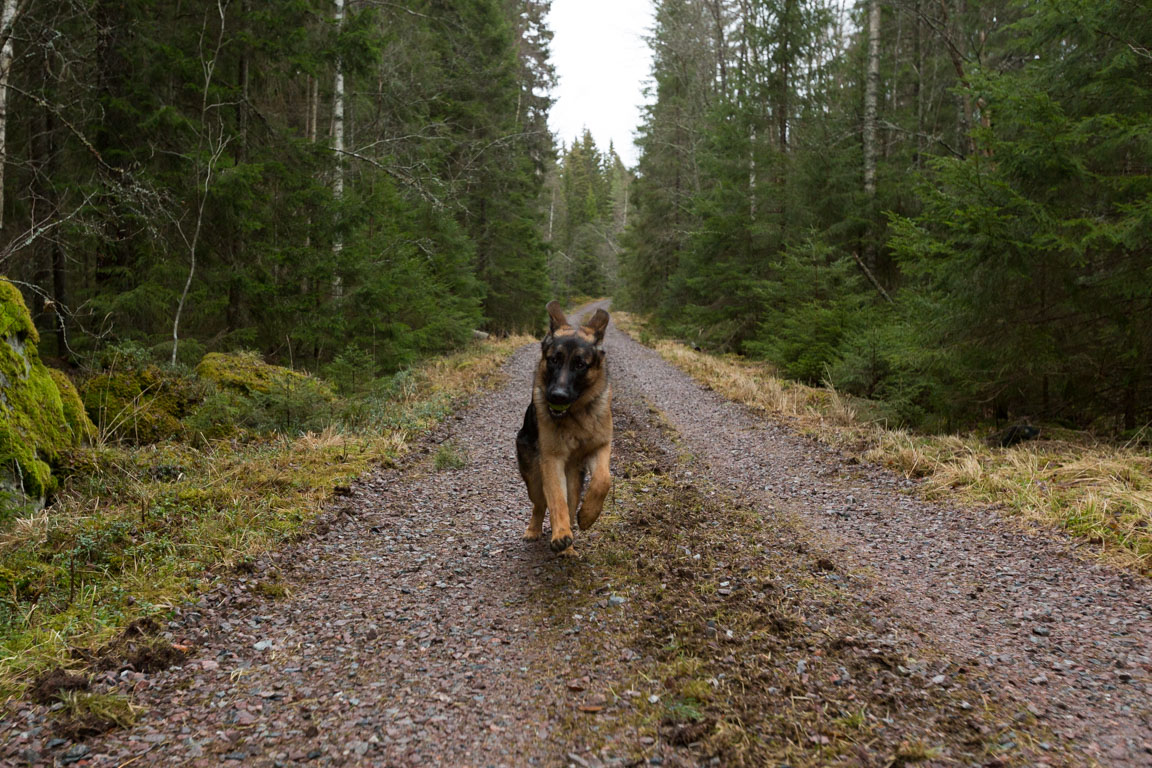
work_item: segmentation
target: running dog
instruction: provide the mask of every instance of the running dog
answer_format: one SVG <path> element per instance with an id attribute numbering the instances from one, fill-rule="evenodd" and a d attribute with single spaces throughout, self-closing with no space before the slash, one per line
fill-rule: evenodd
<path id="1" fill-rule="evenodd" d="M 611 388 L 608 378 L 603 339 L 610 317 L 604 309 L 598 309 L 587 323 L 578 327 L 570 325 L 557 301 L 547 304 L 551 328 L 542 341 L 542 355 L 535 372 L 532 397 L 516 439 L 519 470 L 533 505 L 531 519 L 522 538 L 530 542 L 540 538 L 546 509 L 550 514 L 551 548 L 563 556 L 575 556 L 571 520 L 575 517 L 582 531 L 592 526 L 600 515 L 611 484 L 609 465 L 612 439 Z M 583 506 L 578 506 L 586 469 L 591 469 L 591 478 Z"/>

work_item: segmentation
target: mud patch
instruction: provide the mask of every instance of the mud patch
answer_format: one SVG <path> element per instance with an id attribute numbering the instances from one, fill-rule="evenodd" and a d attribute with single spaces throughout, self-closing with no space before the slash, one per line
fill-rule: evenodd
<path id="1" fill-rule="evenodd" d="M 28 691 L 28 698 L 37 704 L 48 705 L 55 704 L 61 695 L 68 692 L 89 690 L 90 682 L 88 676 L 71 673 L 60 667 L 55 667 L 43 673 L 35 679 Z"/>
<path id="2" fill-rule="evenodd" d="M 188 649 L 179 647 L 157 636 L 161 628 L 153 618 L 145 617 L 132 622 L 113 640 L 97 650 L 91 660 L 93 666 L 100 670 L 114 670 L 130 668 L 134 671 L 149 674 L 159 672 L 181 663 L 187 657 Z"/>

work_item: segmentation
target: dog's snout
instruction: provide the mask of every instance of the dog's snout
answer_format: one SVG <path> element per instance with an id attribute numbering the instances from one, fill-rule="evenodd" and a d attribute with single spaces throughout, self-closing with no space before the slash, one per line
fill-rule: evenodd
<path id="1" fill-rule="evenodd" d="M 574 399 L 572 395 L 573 394 L 569 388 L 560 386 L 551 386 L 547 392 L 547 398 L 550 403 L 561 405 L 568 404 Z"/>

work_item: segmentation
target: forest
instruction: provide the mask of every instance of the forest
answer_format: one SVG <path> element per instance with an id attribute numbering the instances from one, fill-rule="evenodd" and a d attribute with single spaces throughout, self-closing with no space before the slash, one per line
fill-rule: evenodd
<path id="1" fill-rule="evenodd" d="M 1144 437 L 1152 409 L 1152 22 L 1146 3 L 1133 0 L 1076 1 L 869 0 L 850 7 L 833 2 L 668 0 L 658 4 L 651 97 L 639 140 L 642 150 L 620 265 L 619 298 L 630 307 L 655 314 L 662 328 L 702 346 L 767 359 L 785 375 L 872 400 L 889 423 L 953 430 L 994 421 L 1029 419 Z"/>
<path id="2" fill-rule="evenodd" d="M 1 269 L 24 288 L 48 355 L 78 365 L 110 345 L 133 344 L 163 361 L 194 364 L 206 350 L 248 349 L 313 369 L 351 348 L 367 351 L 380 371 L 394 371 L 425 355 L 459 346 L 477 328 L 506 331 L 536 324 L 534 308 L 547 300 L 546 249 L 537 221 L 544 172 L 555 163 L 546 123 L 550 72 L 541 3 L 512 1 L 395 3 L 227 0 L 175 3 L 38 1 L 6 3 L 7 100 Z"/>
<path id="3" fill-rule="evenodd" d="M 589 134 L 556 137 L 548 128 L 553 72 L 546 0 L 348 0 L 124 2 L 105 0 L 4 0 L 0 78 L 0 269 L 24 294 L 45 360 L 83 380 L 120 358 L 188 371 L 208 353 L 250 351 L 271 362 L 337 378 L 352 365 L 369 378 L 390 375 L 478 336 L 539 330 L 541 305 L 552 296 L 614 296 L 617 306 L 647 315 L 659 330 L 703 348 L 768 361 L 783 375 L 863 399 L 884 422 L 936 431 L 1032 420 L 1139 439 L 1152 416 L 1152 17 L 1138 0 L 890 0 L 847 5 L 824 0 L 660 0 L 648 42 L 654 57 L 634 169 Z"/>

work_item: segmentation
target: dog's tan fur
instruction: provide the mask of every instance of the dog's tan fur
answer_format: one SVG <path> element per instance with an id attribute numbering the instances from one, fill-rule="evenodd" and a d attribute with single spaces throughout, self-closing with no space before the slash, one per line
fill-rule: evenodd
<path id="1" fill-rule="evenodd" d="M 552 549 L 566 556 L 574 556 L 571 520 L 575 517 L 581 530 L 589 528 L 600 516 L 611 482 L 609 466 L 612 434 L 611 392 L 601 342 L 609 319 L 606 312 L 599 310 L 586 325 L 575 327 L 569 324 L 559 305 L 552 301 L 548 306 L 552 329 L 542 344 L 542 355 L 535 374 L 532 398 L 538 432 L 538 452 L 534 460 L 521 458 L 521 469 L 533 507 L 530 521 L 524 534 L 525 540 L 537 540 L 541 535 L 545 510 L 550 513 Z M 581 343 L 577 347 L 588 365 L 583 377 L 584 387 L 563 417 L 558 419 L 550 415 L 546 395 L 549 374 L 547 362 L 551 350 L 573 339 Z M 591 478 L 583 505 L 578 505 L 585 466 L 591 470 Z"/>

